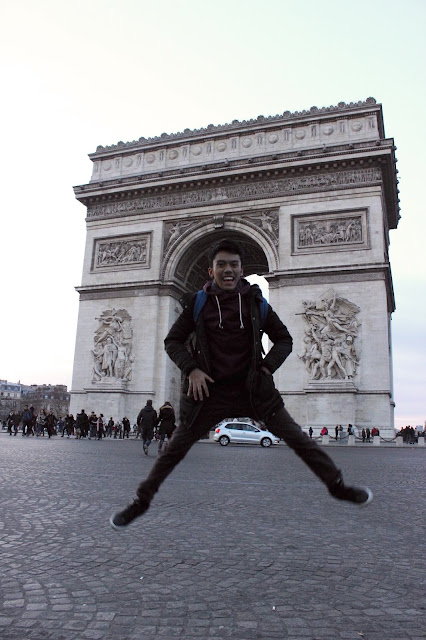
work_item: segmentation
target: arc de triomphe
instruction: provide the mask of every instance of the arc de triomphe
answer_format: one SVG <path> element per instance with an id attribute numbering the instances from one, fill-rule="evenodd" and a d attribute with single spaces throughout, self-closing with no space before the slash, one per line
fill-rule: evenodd
<path id="1" fill-rule="evenodd" d="M 168 399 L 177 407 L 181 380 L 179 372 L 166 356 L 162 345 L 165 335 L 180 311 L 179 299 L 183 292 L 200 288 L 205 281 L 207 270 L 206 250 L 212 242 L 227 235 L 238 239 L 246 249 L 245 275 L 264 275 L 269 284 L 269 301 L 286 324 L 294 340 L 293 354 L 274 376 L 288 408 L 302 426 L 344 425 L 377 426 L 393 436 L 393 401 L 390 321 L 394 300 L 388 251 L 390 230 L 398 227 L 399 211 L 394 140 L 385 137 L 381 105 L 372 98 L 360 102 L 274 116 L 193 130 L 99 148 L 90 155 L 94 169 L 89 183 L 75 188 L 76 198 L 87 207 L 87 236 L 80 299 L 70 410 L 75 414 L 82 408 L 119 419 L 126 415 L 133 421 L 148 397 L 158 406 Z"/>

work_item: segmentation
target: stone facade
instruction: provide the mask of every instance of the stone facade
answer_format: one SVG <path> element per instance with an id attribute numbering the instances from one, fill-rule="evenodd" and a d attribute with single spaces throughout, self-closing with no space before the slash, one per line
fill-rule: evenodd
<path id="1" fill-rule="evenodd" d="M 246 247 L 245 274 L 263 274 L 269 282 L 271 303 L 294 337 L 294 352 L 274 377 L 290 411 L 303 426 L 333 426 L 337 423 L 376 427 L 393 434 L 393 399 L 390 320 L 394 302 L 388 252 L 389 230 L 397 227 L 399 210 L 394 140 L 385 138 L 381 105 L 371 98 L 363 102 L 307 111 L 223 125 L 98 148 L 91 156 L 94 165 L 90 183 L 75 188 L 76 197 L 87 207 L 87 234 L 82 283 L 70 409 L 74 414 L 82 408 L 118 418 L 128 415 L 132 421 L 149 396 L 158 407 L 166 398 L 178 406 L 181 374 L 164 354 L 163 339 L 180 310 L 178 300 L 184 291 L 199 289 L 207 277 L 207 246 L 223 236 L 232 236 Z"/>

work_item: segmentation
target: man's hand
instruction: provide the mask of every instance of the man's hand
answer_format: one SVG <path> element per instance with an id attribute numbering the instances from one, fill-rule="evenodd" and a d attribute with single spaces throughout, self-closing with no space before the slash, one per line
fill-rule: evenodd
<path id="1" fill-rule="evenodd" d="M 211 382 L 214 383 L 214 380 L 203 371 L 197 368 L 190 372 L 189 376 L 189 381 L 188 396 L 193 396 L 195 400 L 203 400 L 203 390 L 206 397 L 209 397 L 209 394 L 207 382 Z"/>

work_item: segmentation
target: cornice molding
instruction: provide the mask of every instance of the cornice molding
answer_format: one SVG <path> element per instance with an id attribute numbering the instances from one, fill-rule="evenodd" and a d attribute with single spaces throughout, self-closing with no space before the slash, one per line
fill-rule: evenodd
<path id="1" fill-rule="evenodd" d="M 174 142 L 206 135 L 235 132 L 248 127 L 252 128 L 269 124 L 275 125 L 278 123 L 288 123 L 298 119 L 315 118 L 325 115 L 345 115 L 350 112 L 368 109 L 372 109 L 376 111 L 381 109 L 381 105 L 377 103 L 373 97 L 369 97 L 365 101 L 351 102 L 352 103 L 339 102 L 336 106 L 320 107 L 313 106 L 309 109 L 295 112 L 285 111 L 281 114 L 273 116 L 266 116 L 260 115 L 256 118 L 242 121 L 234 120 L 230 123 L 219 125 L 210 124 L 206 127 L 198 129 L 186 129 L 182 132 L 173 133 L 171 134 L 163 133 L 159 136 L 155 136 L 151 138 L 140 137 L 138 140 L 127 142 L 120 141 L 116 144 L 109 145 L 105 146 L 99 145 L 95 153 L 88 155 L 93 158 L 106 152 L 119 151 L 143 147 L 158 143 Z"/>
<path id="2" fill-rule="evenodd" d="M 185 289 L 177 284 L 168 282 L 162 283 L 157 281 L 153 282 L 129 282 L 113 284 L 80 286 L 75 288 L 80 296 L 80 301 L 85 301 L 101 299 L 113 299 L 129 297 L 151 296 L 158 297 L 168 296 L 179 300 L 185 291 Z"/>

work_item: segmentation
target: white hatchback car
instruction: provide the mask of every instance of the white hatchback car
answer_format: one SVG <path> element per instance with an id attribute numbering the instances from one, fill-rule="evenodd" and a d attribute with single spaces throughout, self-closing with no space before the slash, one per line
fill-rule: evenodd
<path id="1" fill-rule="evenodd" d="M 279 444 L 279 439 L 268 431 L 249 423 L 241 421 L 230 421 L 219 424 L 216 428 L 213 438 L 215 442 L 219 442 L 223 447 L 231 443 L 238 443 L 259 444 L 264 447 L 268 447 L 274 444 Z"/>

